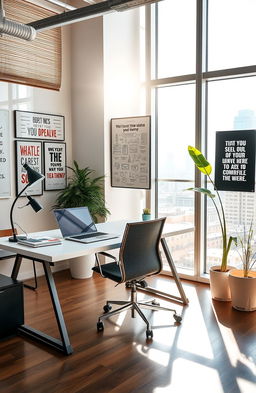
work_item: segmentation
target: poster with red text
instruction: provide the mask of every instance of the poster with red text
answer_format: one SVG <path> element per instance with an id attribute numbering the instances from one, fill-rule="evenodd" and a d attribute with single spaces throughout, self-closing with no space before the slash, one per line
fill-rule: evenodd
<path id="1" fill-rule="evenodd" d="M 44 162 L 45 184 L 45 190 L 60 190 L 65 188 L 67 183 L 66 170 L 66 147 L 65 143 L 50 143 L 44 142 Z"/>
<path id="2" fill-rule="evenodd" d="M 51 114 L 39 113 L 26 111 L 14 110 L 15 118 L 15 128 L 16 138 L 35 139 L 39 139 L 56 141 L 65 140 L 64 116 L 60 115 L 55 115 Z"/>
<path id="3" fill-rule="evenodd" d="M 28 183 L 27 172 L 23 165 L 27 164 L 33 169 L 42 174 L 42 146 L 41 142 L 25 141 L 16 141 L 16 176 L 17 174 L 16 189 L 17 195 Z M 42 180 L 33 184 L 26 189 L 26 193 L 23 195 L 41 195 L 43 190 L 42 187 Z"/>

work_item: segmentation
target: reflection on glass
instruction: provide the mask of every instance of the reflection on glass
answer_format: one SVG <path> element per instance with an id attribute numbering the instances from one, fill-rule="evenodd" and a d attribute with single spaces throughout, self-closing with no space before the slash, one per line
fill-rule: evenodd
<path id="1" fill-rule="evenodd" d="M 158 40 L 157 44 L 158 52 L 158 73 L 157 78 L 167 77 L 195 73 L 196 23 L 196 0 L 165 0 L 165 1 L 158 3 Z"/>
<path id="2" fill-rule="evenodd" d="M 173 230 L 187 229 L 191 229 L 190 232 L 175 236 L 169 237 L 167 241 L 170 247 L 171 253 L 177 267 L 191 270 L 191 274 L 192 274 L 194 263 L 194 193 L 190 191 L 184 191 L 186 188 L 193 187 L 193 182 L 175 182 L 159 181 L 158 186 L 158 213 L 159 217 L 167 217 L 166 223 L 173 225 Z M 167 270 L 169 269 L 167 262 L 164 260 L 164 269 Z"/>
<path id="3" fill-rule="evenodd" d="M 209 19 L 208 42 L 209 51 L 208 52 L 208 69 L 212 70 L 229 68 L 252 65 L 256 64 L 256 52 L 253 48 L 255 47 L 255 26 L 256 4 L 255 0 L 209 0 L 209 6 L 208 11 Z"/>
<path id="4" fill-rule="evenodd" d="M 209 134 L 208 143 L 208 160 L 214 164 L 215 150 L 211 147 L 215 146 L 215 135 L 216 131 L 256 129 L 256 103 L 255 98 L 256 80 L 255 76 L 250 78 L 232 79 L 224 81 L 217 81 L 208 83 L 208 100 L 209 104 L 208 119 L 208 130 Z M 244 226 L 248 226 L 252 220 L 256 218 L 256 202 L 255 193 L 233 192 L 226 192 L 221 192 L 221 197 L 223 202 L 228 229 L 228 233 L 235 236 Z M 211 265 L 220 264 L 222 247 L 221 236 L 221 231 L 215 209 L 210 201 L 207 202 L 207 245 L 206 250 L 207 254 L 206 261 L 206 272 Z M 240 260 L 237 252 L 235 251 L 229 255 L 229 262 L 234 266 L 240 267 Z"/>

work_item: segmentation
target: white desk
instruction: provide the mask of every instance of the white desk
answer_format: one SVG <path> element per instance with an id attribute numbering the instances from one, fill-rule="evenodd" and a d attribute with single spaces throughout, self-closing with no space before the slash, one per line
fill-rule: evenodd
<path id="1" fill-rule="evenodd" d="M 123 232 L 127 221 L 121 221 L 117 222 L 112 222 L 97 224 L 98 229 L 101 231 L 118 234 L 118 238 L 86 244 L 64 240 L 61 245 L 33 248 L 9 242 L 7 237 L 0 238 L 0 249 L 10 251 L 17 254 L 11 276 L 13 279 L 17 279 L 23 257 L 28 256 L 34 258 L 38 263 L 42 263 L 48 286 L 58 326 L 61 339 L 60 340 L 25 325 L 22 325 L 18 330 L 20 334 L 50 346 L 68 355 L 73 352 L 69 339 L 59 300 L 54 280 L 50 266 L 64 260 L 70 259 L 95 253 L 101 251 L 107 251 L 113 249 L 119 248 L 121 243 Z M 150 292 L 173 299 L 181 301 L 186 305 L 188 302 L 180 281 L 172 258 L 166 242 L 167 237 L 191 231 L 192 229 L 179 226 L 167 224 L 164 228 L 163 236 L 161 240 L 162 246 L 176 283 L 181 297 L 177 297 L 167 293 L 162 292 L 150 287 L 145 288 L 144 290 Z M 52 230 L 50 231 L 33 233 L 29 236 L 48 236 L 61 237 L 60 230 Z"/>

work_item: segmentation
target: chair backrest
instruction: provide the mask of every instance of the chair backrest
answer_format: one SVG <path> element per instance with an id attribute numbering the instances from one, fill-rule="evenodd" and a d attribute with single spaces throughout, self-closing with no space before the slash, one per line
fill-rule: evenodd
<path id="1" fill-rule="evenodd" d="M 163 228 L 166 218 L 152 220 L 135 223 L 128 223 L 126 226 L 119 255 L 120 265 L 122 276 L 122 282 L 145 277 L 152 274 L 156 274 L 160 272 L 162 268 L 162 262 L 159 247 Z"/>

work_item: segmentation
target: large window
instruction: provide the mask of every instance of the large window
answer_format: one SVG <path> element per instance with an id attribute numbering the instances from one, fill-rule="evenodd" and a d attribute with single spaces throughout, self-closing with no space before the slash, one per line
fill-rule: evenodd
<path id="1" fill-rule="evenodd" d="M 254 45 L 253 19 L 256 9 L 255 0 L 164 0 L 151 7 L 151 21 L 148 17 L 148 27 L 151 22 L 151 59 L 149 63 L 154 65 L 148 75 L 152 75 L 148 82 L 154 94 L 154 117 L 156 128 L 156 185 L 155 190 L 156 212 L 158 216 L 167 216 L 167 221 L 179 228 L 184 228 L 184 233 L 171 237 L 169 241 L 176 264 L 184 272 L 199 280 L 208 271 L 209 266 L 220 263 L 221 253 L 221 232 L 214 207 L 211 201 L 184 189 L 205 184 L 205 179 L 195 176 L 194 165 L 187 153 L 187 147 L 190 143 L 200 149 L 214 166 L 215 150 L 215 131 L 224 131 L 256 129 L 256 53 L 253 49 Z M 229 230 L 233 235 L 242 225 L 250 223 L 256 212 L 255 193 L 221 192 Z M 234 251 L 230 256 L 233 265 L 240 263 L 237 255 Z"/>

